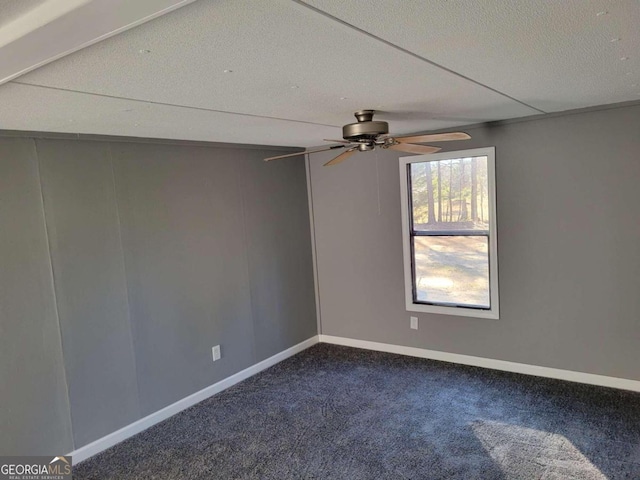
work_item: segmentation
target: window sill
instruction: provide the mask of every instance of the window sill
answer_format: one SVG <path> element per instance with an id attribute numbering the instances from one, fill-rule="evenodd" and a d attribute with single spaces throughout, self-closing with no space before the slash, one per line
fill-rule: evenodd
<path id="1" fill-rule="evenodd" d="M 418 304 L 411 302 L 407 302 L 406 306 L 406 310 L 410 312 L 433 313 L 438 314 L 470 317 L 488 319 L 499 319 L 499 312 L 496 308 L 489 310 L 459 307 L 440 306 L 432 305 Z"/>

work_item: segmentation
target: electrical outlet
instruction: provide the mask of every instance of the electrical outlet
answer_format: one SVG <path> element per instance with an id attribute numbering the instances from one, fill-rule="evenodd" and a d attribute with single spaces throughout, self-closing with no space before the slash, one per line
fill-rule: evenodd
<path id="1" fill-rule="evenodd" d="M 418 318 L 416 317 L 410 317 L 410 328 L 413 329 L 418 329 Z"/>
<path id="2" fill-rule="evenodd" d="M 212 352 L 213 360 L 214 362 L 220 359 L 221 358 L 221 354 L 220 345 L 215 345 L 217 346 L 212 347 Z"/>

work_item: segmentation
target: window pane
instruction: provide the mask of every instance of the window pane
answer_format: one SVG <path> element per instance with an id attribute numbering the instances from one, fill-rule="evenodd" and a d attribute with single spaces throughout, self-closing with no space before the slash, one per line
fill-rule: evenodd
<path id="1" fill-rule="evenodd" d="M 490 308 L 489 271 L 488 237 L 482 236 L 423 236 L 414 238 L 414 253 L 416 300 L 420 302 L 453 304 L 486 308 Z"/>
<path id="2" fill-rule="evenodd" d="M 412 163 L 410 167 L 414 231 L 489 230 L 489 200 L 487 166 L 487 156 L 480 156 L 437 161 Z"/>

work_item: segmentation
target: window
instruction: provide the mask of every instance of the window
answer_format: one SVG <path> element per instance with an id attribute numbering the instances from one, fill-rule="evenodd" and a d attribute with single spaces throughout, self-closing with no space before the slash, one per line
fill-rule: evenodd
<path id="1" fill-rule="evenodd" d="M 400 158 L 400 165 L 406 304 L 406 310 L 487 318 L 499 318 L 498 297 L 497 248 L 495 212 L 495 151 L 492 147 L 478 149 Z"/>

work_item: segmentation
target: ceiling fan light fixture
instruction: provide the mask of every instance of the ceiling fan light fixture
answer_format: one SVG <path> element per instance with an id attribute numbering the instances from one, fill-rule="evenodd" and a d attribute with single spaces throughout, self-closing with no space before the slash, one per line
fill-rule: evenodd
<path id="1" fill-rule="evenodd" d="M 342 153 L 325 164 L 325 166 L 335 165 L 342 162 L 357 152 L 372 151 L 377 147 L 415 154 L 428 154 L 440 151 L 440 147 L 416 144 L 416 143 L 437 142 L 457 140 L 466 140 L 471 138 L 468 134 L 461 132 L 453 132 L 438 134 L 417 135 L 413 134 L 397 136 L 388 136 L 388 123 L 383 121 L 373 121 L 374 110 L 360 110 L 354 113 L 358 122 L 343 126 L 343 140 L 327 140 L 338 144 L 318 149 L 266 158 L 265 161 L 269 161 L 284 158 L 336 149 L 346 149 Z"/>
<path id="2" fill-rule="evenodd" d="M 362 142 L 357 146 L 358 150 L 362 152 L 374 150 L 376 144 L 367 142 Z"/>

